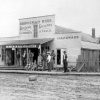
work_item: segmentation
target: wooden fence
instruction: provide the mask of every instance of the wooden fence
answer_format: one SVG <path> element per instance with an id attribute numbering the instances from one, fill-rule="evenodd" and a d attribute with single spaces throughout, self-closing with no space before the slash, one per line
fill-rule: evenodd
<path id="1" fill-rule="evenodd" d="M 81 56 L 80 54 L 77 60 L 77 64 L 76 67 L 77 71 L 90 72 L 100 72 L 100 51 L 98 50 L 91 50 L 85 49 L 81 49 Z"/>

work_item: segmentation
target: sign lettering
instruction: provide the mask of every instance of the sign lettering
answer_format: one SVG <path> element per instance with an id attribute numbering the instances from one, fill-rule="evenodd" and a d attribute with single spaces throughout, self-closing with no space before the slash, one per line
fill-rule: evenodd
<path id="1" fill-rule="evenodd" d="M 38 34 L 41 33 L 54 33 L 55 27 L 55 16 L 54 15 L 50 15 L 48 16 L 36 17 L 23 19 L 18 20 L 20 21 L 20 34 L 34 34 L 34 25 L 37 25 L 38 27 L 37 26 L 38 30 Z"/>

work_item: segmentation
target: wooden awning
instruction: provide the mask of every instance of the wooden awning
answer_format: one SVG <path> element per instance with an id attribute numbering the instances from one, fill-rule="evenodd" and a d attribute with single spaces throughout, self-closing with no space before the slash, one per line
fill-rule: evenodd
<path id="1" fill-rule="evenodd" d="M 25 45 L 38 44 L 43 44 L 49 42 L 53 40 L 53 38 L 43 38 L 41 39 L 34 39 L 22 40 L 16 40 L 8 42 L 5 44 L 3 45 Z"/>

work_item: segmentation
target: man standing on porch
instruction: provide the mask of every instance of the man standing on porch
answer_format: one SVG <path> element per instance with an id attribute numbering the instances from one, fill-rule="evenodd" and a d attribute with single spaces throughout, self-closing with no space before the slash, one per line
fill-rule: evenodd
<path id="1" fill-rule="evenodd" d="M 24 52 L 22 56 L 23 60 L 23 66 L 26 66 L 27 62 L 27 54 L 25 49 Z"/>
<path id="2" fill-rule="evenodd" d="M 68 70 L 67 65 L 68 67 L 67 56 L 66 51 L 64 51 L 63 60 L 63 62 L 64 72 L 68 72 Z"/>
<path id="3" fill-rule="evenodd" d="M 17 61 L 17 65 L 19 68 L 20 64 L 20 54 L 18 50 L 16 55 Z"/>

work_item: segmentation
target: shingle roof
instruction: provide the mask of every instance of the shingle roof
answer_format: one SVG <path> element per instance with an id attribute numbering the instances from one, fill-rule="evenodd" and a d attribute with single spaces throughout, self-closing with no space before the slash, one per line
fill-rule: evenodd
<path id="1" fill-rule="evenodd" d="M 66 28 L 59 26 L 55 25 L 55 34 L 62 34 L 75 33 L 80 33 L 80 31 L 73 30 L 68 28 Z"/>
<path id="2" fill-rule="evenodd" d="M 80 33 L 81 35 L 81 40 L 87 42 L 97 43 L 97 38 L 93 38 L 91 35 L 84 33 Z"/>
<path id="3" fill-rule="evenodd" d="M 55 34 L 66 34 L 75 33 L 79 33 L 81 36 L 81 40 L 87 42 L 97 43 L 97 38 L 92 38 L 92 36 L 88 34 L 84 33 L 83 33 L 80 31 L 73 30 L 68 28 L 66 28 L 59 26 L 56 25 L 55 28 Z"/>
<path id="4" fill-rule="evenodd" d="M 100 50 L 100 44 L 88 42 L 81 41 L 81 48 L 93 50 Z"/>

